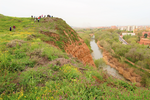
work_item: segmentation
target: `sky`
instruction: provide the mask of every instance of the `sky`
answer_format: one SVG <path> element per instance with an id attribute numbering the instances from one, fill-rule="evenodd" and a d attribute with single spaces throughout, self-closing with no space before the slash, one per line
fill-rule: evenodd
<path id="1" fill-rule="evenodd" d="M 134 25 L 150 25 L 150 0 L 0 0 L 0 14 L 7 15 L 5 16 L 24 17 L 30 17 L 31 15 L 36 16 L 45 15 L 49 14 L 55 16 L 53 17 L 58 17 L 64 19 L 70 26 L 77 27 L 94 27 L 107 26 L 111 26 L 116 25 L 114 26 Z"/>

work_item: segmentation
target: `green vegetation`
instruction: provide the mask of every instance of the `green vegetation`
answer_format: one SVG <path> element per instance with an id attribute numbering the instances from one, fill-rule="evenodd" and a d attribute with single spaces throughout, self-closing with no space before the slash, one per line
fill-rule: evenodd
<path id="1" fill-rule="evenodd" d="M 120 80 L 115 79 L 107 75 L 106 73 L 99 69 L 100 70 L 93 69 L 93 67 L 86 65 L 86 66 L 80 63 L 74 58 L 69 58 L 67 54 L 63 52 L 63 48 L 58 49 L 53 46 L 45 42 L 49 42 L 47 41 L 58 43 L 56 44 L 62 46 L 64 42 L 68 39 L 64 33 L 64 29 L 67 33 L 73 29 L 65 29 L 70 26 L 64 24 L 63 20 L 57 18 L 49 19 L 41 19 L 39 23 L 38 22 L 34 23 L 34 21 L 30 18 L 21 18 L 7 17 L 0 14 L 0 23 L 2 23 L 0 26 L 0 87 L 0 100 L 39 100 L 44 99 L 42 100 L 65 99 L 69 100 L 84 99 L 82 100 L 95 99 L 99 100 L 108 99 L 142 99 L 146 100 L 150 98 L 150 91 L 145 88 L 136 87 L 135 84 L 128 83 Z M 51 32 L 57 34 L 61 37 L 58 41 L 53 37 L 48 36 L 45 32 L 44 34 L 38 32 L 40 31 L 44 31 L 44 28 L 47 33 Z M 9 27 L 14 25 L 16 26 L 16 30 L 11 32 L 9 31 Z M 61 30 L 53 30 L 56 24 Z M 50 20 L 51 22 L 44 23 L 45 20 Z M 72 33 L 75 40 L 76 34 Z M 147 82 L 147 80 L 143 78 L 143 82 Z M 62 62 L 67 59 L 67 63 Z M 64 41 L 61 43 L 60 41 Z"/>
<path id="2" fill-rule="evenodd" d="M 129 35 L 125 35 L 124 37 L 123 35 L 123 39 L 125 39 L 127 43 L 132 44 L 133 44 L 137 43 L 138 39 L 138 36 L 137 35 L 133 36 Z"/>
<path id="3" fill-rule="evenodd" d="M 139 39 L 140 34 L 138 32 L 136 36 L 126 35 L 123 37 L 129 44 L 130 45 L 125 45 L 120 42 L 118 36 L 119 35 L 123 32 L 126 32 L 124 31 L 117 30 L 111 29 L 76 29 L 80 36 L 83 38 L 85 37 L 84 41 L 87 37 L 86 38 L 84 34 L 91 34 L 95 33 L 95 39 L 96 41 L 100 41 L 100 45 L 104 47 L 104 49 L 111 53 L 111 55 L 117 58 L 123 63 L 127 64 L 129 68 L 131 67 L 135 69 L 135 73 L 136 71 L 138 75 L 140 70 L 140 74 L 144 79 L 145 75 L 147 79 L 147 82 L 142 82 L 143 85 L 149 87 L 150 85 L 148 82 L 149 78 L 150 80 L 149 73 L 146 74 L 146 71 L 142 70 L 144 69 L 139 69 L 136 65 L 140 66 L 141 68 L 150 69 L 150 58 L 149 53 L 150 55 L 150 50 L 146 47 L 148 46 L 138 44 L 137 42 Z M 134 65 L 133 65 L 125 60 L 125 58 L 134 63 L 136 64 Z M 98 66 L 99 61 L 95 61 L 95 65 Z M 88 41 L 86 42 L 88 42 L 87 44 L 90 42 Z"/>
<path id="4" fill-rule="evenodd" d="M 107 65 L 105 63 L 103 59 L 104 58 L 101 58 L 94 61 L 94 62 L 96 66 L 98 69 L 103 67 Z"/>
<path id="5" fill-rule="evenodd" d="M 150 61 L 149 63 L 150 58 L 149 53 L 150 55 L 150 50 L 146 47 L 148 46 L 138 44 L 137 41 L 138 41 L 138 37 L 136 36 L 127 35 L 123 37 L 125 38 L 124 39 L 132 46 L 127 46 L 129 45 L 125 46 L 129 48 L 126 48 L 127 52 L 123 53 L 126 55 L 124 55 L 126 58 L 140 66 L 144 67 L 142 68 L 150 69 Z"/>
<path id="6" fill-rule="evenodd" d="M 92 34 L 90 30 L 80 29 L 76 29 L 76 30 L 78 34 L 84 41 L 90 50 L 90 52 L 92 52 L 91 45 L 90 47 L 91 36 L 88 34 Z"/>
<path id="7" fill-rule="evenodd" d="M 100 40 L 100 45 L 104 47 L 105 49 L 106 50 L 110 52 L 113 56 L 118 58 L 119 60 L 122 57 L 124 57 L 130 61 L 141 67 L 148 69 L 150 69 L 150 63 L 149 65 L 150 58 L 149 53 L 150 55 L 150 50 L 146 47 L 148 46 L 138 44 L 137 42 L 138 40 L 138 36 L 129 36 L 131 35 L 124 36 L 124 38 L 129 44 L 130 45 L 125 45 L 120 42 L 118 37 L 118 33 L 117 35 L 116 30 L 112 31 L 112 33 L 107 30 L 103 30 L 101 31 L 97 31 L 95 35 L 96 39 L 96 40 Z M 137 67 L 133 65 L 128 63 L 125 60 L 121 63 L 126 63 L 130 66 L 128 67 L 135 67 L 135 70 L 139 70 L 139 68 L 137 68 Z M 144 75 L 148 76 L 144 70 L 144 73 L 140 75 L 143 77 L 144 77 Z M 150 85 L 147 81 L 145 84 L 142 85 L 145 85 L 149 87 Z M 150 77 L 148 77 L 146 78 L 150 79 Z M 141 69 L 140 71 L 142 71 Z"/>
<path id="8" fill-rule="evenodd" d="M 7 33 L 9 32 L 9 28 L 15 25 L 16 27 L 16 32 L 15 31 L 13 30 L 11 31 L 15 32 L 15 33 L 17 32 L 23 34 L 27 34 L 23 32 L 37 33 L 35 34 L 31 34 L 31 36 L 27 36 L 29 37 L 26 39 L 36 38 L 40 38 L 41 40 L 46 42 L 47 41 L 52 42 L 62 50 L 65 51 L 64 48 L 66 43 L 70 43 L 69 39 L 65 33 L 66 32 L 73 41 L 79 41 L 77 34 L 66 22 L 59 18 L 45 18 L 41 19 L 39 23 L 38 22 L 34 22 L 34 19 L 30 18 L 23 18 L 9 17 L 1 15 L 0 16 L 1 17 L 0 22 L 2 23 L 0 27 L 0 32 Z M 45 37 L 46 34 L 49 37 Z M 38 34 L 41 33 L 43 34 Z M 11 33 L 12 35 L 12 32 Z"/>

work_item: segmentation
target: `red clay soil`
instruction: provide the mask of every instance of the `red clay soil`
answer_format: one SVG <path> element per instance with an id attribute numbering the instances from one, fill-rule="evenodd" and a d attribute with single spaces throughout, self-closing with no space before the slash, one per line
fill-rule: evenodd
<path id="1" fill-rule="evenodd" d="M 140 86 L 141 86 L 140 81 L 141 83 L 141 76 L 136 74 L 135 72 L 134 74 L 134 70 L 131 68 L 127 68 L 127 65 L 125 64 L 119 63 L 121 62 L 117 61 L 119 60 L 111 56 L 109 52 L 106 51 L 103 47 L 99 45 L 99 41 L 98 40 L 97 44 L 99 47 L 100 48 L 103 50 L 103 58 L 106 63 L 107 64 L 116 69 L 116 71 L 117 69 L 119 73 L 124 76 L 124 78 L 134 83 L 134 82 L 138 83 L 135 85 Z"/>
<path id="2" fill-rule="evenodd" d="M 55 37 L 55 39 L 58 39 L 59 37 L 59 35 L 55 33 L 51 32 L 46 32 L 40 31 L 40 33 L 51 37 Z"/>
<path id="3" fill-rule="evenodd" d="M 84 40 L 82 40 L 78 35 L 79 41 L 74 42 L 69 38 L 68 34 L 64 31 L 64 32 L 68 37 L 71 43 L 71 44 L 68 43 L 65 48 L 66 53 L 70 54 L 74 57 L 78 58 L 79 60 L 83 62 L 83 64 L 89 64 L 93 66 L 95 69 L 96 67 L 93 60 L 91 55 L 90 52 L 89 48 L 88 47 L 84 42 Z"/>
<path id="4" fill-rule="evenodd" d="M 91 55 L 90 52 L 89 48 L 88 47 L 84 42 L 78 35 L 79 34 L 75 34 L 78 36 L 79 41 L 75 41 L 74 43 L 73 39 L 72 41 L 68 34 L 71 34 L 64 31 L 65 35 L 69 38 L 69 40 L 67 44 L 65 42 L 65 46 L 64 48 L 67 54 L 71 54 L 72 56 L 77 58 L 81 61 L 82 61 L 84 65 L 88 64 L 93 66 L 95 69 L 96 67 L 93 60 Z M 57 40 L 59 39 L 59 35 L 55 33 L 49 32 L 45 32 L 41 31 L 40 33 L 44 34 L 51 37 L 55 37 L 56 41 Z M 55 43 L 52 41 L 46 41 L 46 43 L 50 44 L 56 47 Z M 74 32 L 73 30 L 70 31 Z"/>

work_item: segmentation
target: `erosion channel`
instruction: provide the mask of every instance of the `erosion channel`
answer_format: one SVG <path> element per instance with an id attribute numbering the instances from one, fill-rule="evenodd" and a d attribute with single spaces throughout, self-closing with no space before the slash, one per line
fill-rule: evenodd
<path id="1" fill-rule="evenodd" d="M 91 55 L 92 55 L 93 59 L 97 60 L 98 59 L 103 58 L 102 50 L 100 49 L 99 48 L 96 43 L 95 40 L 95 36 L 93 35 L 91 39 L 90 44 L 91 48 L 93 51 Z M 113 68 L 108 65 L 104 66 L 102 68 L 105 72 L 106 70 L 108 74 L 113 76 L 114 77 L 118 78 L 119 79 L 124 79 L 124 77 L 123 76 L 119 74 L 117 70 Z"/>

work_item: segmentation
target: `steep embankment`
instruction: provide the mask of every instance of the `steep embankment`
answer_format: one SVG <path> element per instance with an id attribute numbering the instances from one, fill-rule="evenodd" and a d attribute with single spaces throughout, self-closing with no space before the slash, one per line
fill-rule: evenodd
<path id="1" fill-rule="evenodd" d="M 48 40 L 50 41 L 45 41 L 45 42 L 53 45 L 57 47 L 58 47 L 63 50 L 67 53 L 73 55 L 71 56 L 78 58 L 81 62 L 82 60 L 83 64 L 89 64 L 93 66 L 95 68 L 96 68 L 88 47 L 84 42 L 83 39 L 81 39 L 75 31 L 68 25 L 67 24 L 66 22 L 59 18 L 48 18 L 43 21 L 43 23 L 48 23 L 52 22 L 56 24 L 54 26 L 55 31 L 51 32 L 52 31 L 40 31 L 40 33 L 41 33 L 53 38 L 54 39 Z M 61 27 L 60 25 L 61 22 Z"/>
<path id="2" fill-rule="evenodd" d="M 86 44 L 84 42 L 79 36 L 78 39 L 79 37 L 79 41 L 74 42 L 70 40 L 72 39 L 69 38 L 69 35 L 68 37 L 69 39 L 72 44 L 67 44 L 65 48 L 65 51 L 69 54 L 73 55 L 73 56 L 78 58 L 80 60 L 85 64 L 90 64 L 96 68 L 96 67 L 93 61 L 92 56 L 91 57 L 90 51 Z M 67 33 L 66 34 L 67 36 Z"/>

